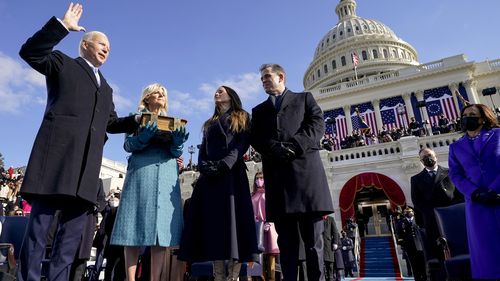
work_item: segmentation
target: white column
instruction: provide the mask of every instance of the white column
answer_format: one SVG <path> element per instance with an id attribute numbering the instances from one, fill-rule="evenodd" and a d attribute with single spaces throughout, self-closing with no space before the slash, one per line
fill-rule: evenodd
<path id="1" fill-rule="evenodd" d="M 427 135 L 432 135 L 432 129 L 430 126 L 430 121 L 428 116 L 427 109 L 425 106 L 424 108 L 420 108 L 420 111 L 422 115 L 423 123 L 424 124 L 422 124 L 425 129 Z M 419 90 L 415 92 L 416 98 L 417 96 L 417 101 L 424 101 L 424 94 L 423 90 Z"/>
<path id="2" fill-rule="evenodd" d="M 406 92 L 402 94 L 403 99 L 405 104 L 407 113 L 409 118 L 414 117 L 416 117 L 415 116 L 411 102 L 411 94 L 412 93 Z"/>
<path id="3" fill-rule="evenodd" d="M 471 79 L 468 80 L 463 83 L 463 84 L 466 89 L 469 100 L 471 103 L 476 104 L 481 103 L 478 96 L 476 87 L 478 82 Z"/>
<path id="4" fill-rule="evenodd" d="M 372 102 L 372 104 L 374 108 L 376 120 L 377 127 L 380 131 L 383 125 L 383 124 L 381 116 L 380 107 L 380 100 L 378 99 L 374 99 Z M 376 134 L 378 134 L 378 132 L 373 132 Z"/>
<path id="5" fill-rule="evenodd" d="M 459 105 L 458 96 L 457 96 L 459 93 L 459 88 L 457 83 L 452 83 L 448 85 L 448 87 L 450 90 L 452 94 L 454 103 L 455 103 L 455 107 L 457 114 L 457 116 L 460 116 L 460 109 Z"/>
<path id="6" fill-rule="evenodd" d="M 344 105 L 344 107 L 343 107 L 346 118 L 347 126 L 347 135 L 352 135 L 353 127 L 352 127 L 351 110 L 351 106 L 349 105 Z"/>

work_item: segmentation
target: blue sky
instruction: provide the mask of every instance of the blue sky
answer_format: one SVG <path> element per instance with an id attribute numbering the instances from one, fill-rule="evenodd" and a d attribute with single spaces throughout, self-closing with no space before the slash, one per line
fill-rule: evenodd
<path id="1" fill-rule="evenodd" d="M 273 62 L 282 64 L 287 71 L 288 88 L 298 91 L 303 89 L 302 81 L 304 73 L 312 59 L 318 41 L 339 21 L 334 11 L 338 0 L 257 0 L 249 1 L 235 0 L 125 1 L 83 1 L 84 11 L 80 24 L 88 30 L 100 30 L 107 34 L 111 43 L 110 57 L 101 70 L 114 89 L 116 110 L 120 116 L 135 111 L 142 87 L 157 81 L 167 86 L 169 98 L 169 115 L 189 119 L 188 129 L 191 133 L 185 149 L 185 163 L 189 157 L 187 146 L 201 143 L 201 125 L 213 112 L 213 93 L 219 85 L 224 84 L 235 88 L 242 98 L 244 107 L 249 110 L 267 97 L 260 85 L 258 68 L 262 63 Z M 400 38 L 413 45 L 422 64 L 459 54 L 465 54 L 469 61 L 481 61 L 499 58 L 500 35 L 495 20 L 500 9 L 500 1 L 494 0 L 465 1 L 435 0 L 408 1 L 392 0 L 357 0 L 357 16 L 378 20 L 390 27 Z M 0 0 L 0 117 L 2 121 L 0 141 L 0 150 L 7 166 L 22 166 L 26 164 L 44 111 L 46 94 L 44 77 L 31 70 L 18 56 L 19 47 L 52 16 L 62 17 L 70 2 L 63 1 Z M 123 149 L 123 135 L 111 135 L 104 152 L 105 157 L 125 163 L 127 154 Z M 78 44 L 82 34 L 71 33 L 56 47 L 71 56 L 77 56 Z"/>

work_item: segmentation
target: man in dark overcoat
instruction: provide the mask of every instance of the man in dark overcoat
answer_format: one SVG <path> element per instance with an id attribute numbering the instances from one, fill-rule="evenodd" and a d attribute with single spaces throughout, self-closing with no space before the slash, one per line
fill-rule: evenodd
<path id="1" fill-rule="evenodd" d="M 305 245 L 308 280 L 324 280 L 323 267 L 323 225 L 322 216 L 333 212 L 332 200 L 322 162 L 319 155 L 320 147 L 320 141 L 324 134 L 325 128 L 323 113 L 310 92 L 294 93 L 285 87 L 286 72 L 279 64 L 264 64 L 260 69 L 263 88 L 270 97 L 252 109 L 251 145 L 262 155 L 262 163 L 266 186 L 266 209 L 267 219 L 274 222 L 278 235 L 278 244 L 280 249 L 281 263 L 284 280 L 296 280 L 299 248 L 299 231 Z"/>
<path id="2" fill-rule="evenodd" d="M 75 59 L 52 49 L 71 31 L 81 31 L 85 29 L 77 24 L 83 12 L 81 4 L 70 4 L 62 20 L 53 17 L 21 47 L 20 56 L 33 68 L 45 76 L 47 85 L 47 103 L 41 126 L 35 140 L 20 193 L 33 207 L 21 251 L 17 280 L 40 280 L 40 263 L 44 253 L 46 235 L 54 214 L 58 209 L 61 213 L 58 231 L 54 241 L 48 279 L 52 281 L 68 280 L 70 269 L 80 242 L 88 211 L 93 209 L 97 200 L 98 188 L 98 179 L 106 133 L 134 132 L 138 127 L 136 117 L 118 118 L 114 108 L 111 88 L 98 68 L 105 62 L 109 54 L 109 41 L 103 33 L 93 32 L 85 33 L 80 44 L 80 57 Z"/>
<path id="3" fill-rule="evenodd" d="M 398 244 L 400 244 L 403 250 L 406 254 L 410 262 L 413 274 L 415 281 L 424 281 L 427 279 L 426 275 L 426 271 L 424 258 L 423 253 L 423 246 L 417 236 L 417 231 L 418 227 L 415 222 L 413 209 L 407 207 L 404 212 L 404 217 L 399 220 L 397 224 L 397 230 Z"/>
<path id="4" fill-rule="evenodd" d="M 332 216 L 324 216 L 324 230 L 323 234 L 324 246 L 324 255 L 325 277 L 326 281 L 340 281 L 342 277 L 340 271 L 340 270 L 344 268 L 344 264 L 341 250 L 340 246 L 341 244 L 340 237 L 336 223 Z"/>
<path id="5" fill-rule="evenodd" d="M 416 218 L 422 218 L 422 221 L 417 221 L 418 225 L 426 229 L 427 239 L 426 241 L 432 250 L 433 256 L 427 257 L 427 259 L 438 258 L 442 258 L 442 252 L 438 246 L 436 241 L 439 237 L 439 233 L 434 211 L 435 208 L 448 206 L 459 203 L 464 201 L 464 197 L 455 187 L 448 176 L 448 169 L 437 164 L 437 158 L 435 152 L 430 148 L 423 148 L 419 153 L 420 160 L 425 168 L 419 173 L 411 177 L 411 196 L 414 207 L 419 216 Z"/>

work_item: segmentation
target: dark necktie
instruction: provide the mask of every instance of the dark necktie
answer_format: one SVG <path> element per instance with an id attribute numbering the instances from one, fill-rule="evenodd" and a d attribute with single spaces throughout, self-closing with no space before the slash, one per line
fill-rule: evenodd
<path id="1" fill-rule="evenodd" d="M 435 178 L 436 174 L 436 172 L 432 170 L 433 171 L 429 171 L 429 174 L 431 178 Z"/>

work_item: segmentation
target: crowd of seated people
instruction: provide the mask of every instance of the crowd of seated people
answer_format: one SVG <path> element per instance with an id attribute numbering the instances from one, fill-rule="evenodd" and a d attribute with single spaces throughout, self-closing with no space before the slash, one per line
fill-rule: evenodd
<path id="1" fill-rule="evenodd" d="M 330 151 L 335 150 L 351 148 L 375 144 L 395 141 L 401 138 L 401 137 L 413 135 L 418 137 L 427 136 L 426 127 L 428 126 L 424 126 L 412 117 L 408 127 L 400 128 L 393 127 L 389 129 L 386 125 L 382 126 L 381 130 L 376 134 L 370 131 L 364 132 L 358 129 L 353 130 L 352 134 L 340 139 L 340 142 L 336 135 L 325 134 L 325 135 L 321 142 L 322 148 Z M 441 114 L 437 122 L 430 127 L 434 135 L 461 131 L 461 123 L 460 118 L 451 121 L 442 114 Z M 427 125 L 430 122 L 426 121 Z"/>

